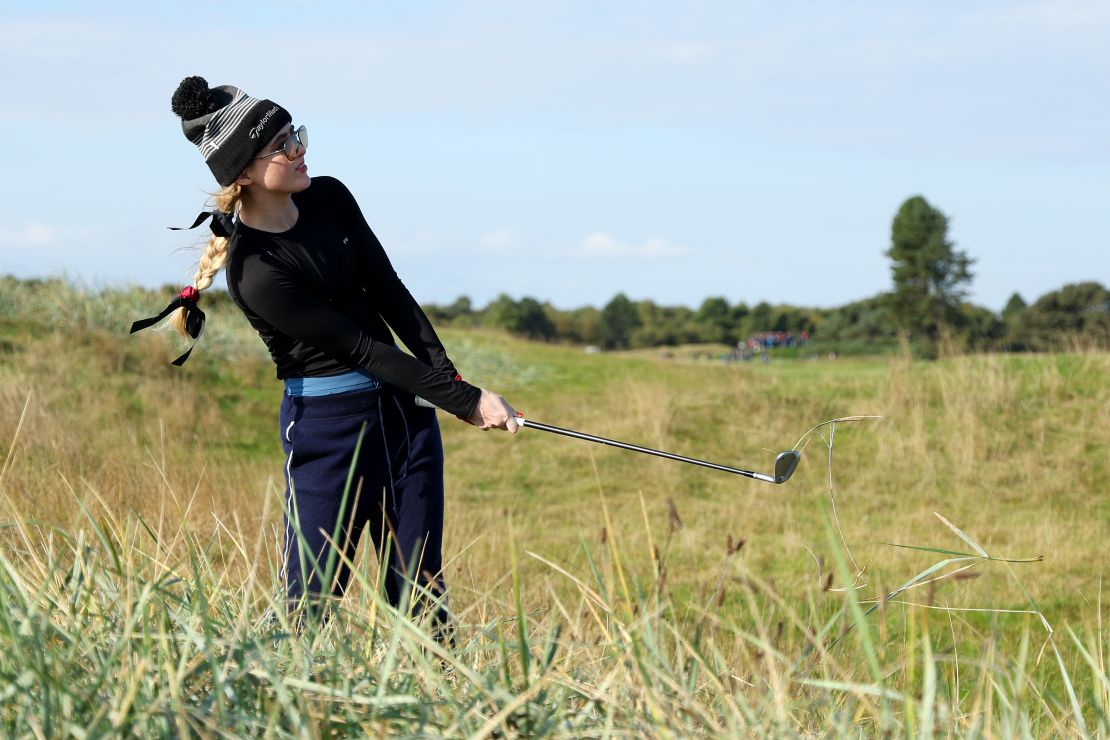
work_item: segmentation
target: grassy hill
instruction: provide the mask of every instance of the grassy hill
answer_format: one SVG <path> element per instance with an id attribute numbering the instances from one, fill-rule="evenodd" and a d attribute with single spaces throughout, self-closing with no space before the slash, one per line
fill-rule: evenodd
<path id="1" fill-rule="evenodd" d="M 926 720 L 957 732 L 1027 727 L 1036 735 L 1109 728 L 1101 583 L 1110 554 L 1110 355 L 956 356 L 925 364 L 901 358 L 791 360 L 729 365 L 672 353 L 586 354 L 580 348 L 530 343 L 479 330 L 444 332 L 448 350 L 466 379 L 502 393 L 529 418 L 741 467 L 770 470 L 776 451 L 804 445 L 802 464 L 788 485 L 777 486 L 524 429 L 520 434 L 481 433 L 441 413 L 448 459 L 447 574 L 460 624 L 460 649 L 450 655 L 451 683 L 426 662 L 429 645 L 363 587 L 346 597 L 347 611 L 310 644 L 284 638 L 249 659 L 234 650 L 282 626 L 258 627 L 274 595 L 283 462 L 276 423 L 280 389 L 258 339 L 226 302 L 210 306 L 208 332 L 183 370 L 167 366 L 180 347 L 166 334 L 125 335 L 129 321 L 154 312 L 168 297 L 140 291 L 85 294 L 61 283 L 38 285 L 5 279 L 0 290 L 0 538 L 5 547 L 0 592 L 10 615 L 0 632 L 0 671 L 13 681 L 1 715 L 12 733 L 39 727 L 18 709 L 46 703 L 63 714 L 61 689 L 41 657 L 68 650 L 89 651 L 72 676 L 71 721 L 155 731 L 237 726 L 245 731 L 326 727 L 441 733 L 514 732 L 805 732 L 835 724 L 846 731 L 911 730 Z M 977 553 L 935 514 L 942 515 L 993 556 L 1034 562 L 959 561 L 884 602 L 883 597 L 955 552 Z M 172 664 L 177 686 L 133 678 L 140 662 Z M 71 639 L 28 646 L 27 624 L 53 623 Z M 87 567 L 110 588 L 81 591 L 59 575 Z M 253 697 L 253 709 L 217 693 L 222 680 Z M 89 608 L 81 618 L 57 607 L 77 592 Z M 221 678 L 221 667 L 253 661 L 265 667 Z M 365 637 L 358 662 L 335 646 Z M 142 608 L 128 612 L 120 593 L 147 594 Z M 388 694 L 431 702 L 424 714 Z M 822 422 L 853 415 L 882 417 L 818 427 Z M 359 564 L 372 583 L 374 559 L 360 552 Z M 125 615 L 146 613 L 123 637 Z M 189 635 L 214 630 L 206 648 Z M 90 619 L 85 642 L 72 635 Z M 850 636 L 821 654 L 846 627 Z M 347 685 L 343 698 L 322 690 Z"/>

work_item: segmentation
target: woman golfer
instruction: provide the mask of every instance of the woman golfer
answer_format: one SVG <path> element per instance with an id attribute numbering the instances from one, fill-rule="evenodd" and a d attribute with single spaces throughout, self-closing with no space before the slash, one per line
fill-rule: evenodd
<path id="1" fill-rule="evenodd" d="M 395 606 L 414 591 L 438 597 L 437 619 L 446 620 L 441 551 L 444 499 L 443 452 L 435 410 L 416 404 L 415 395 L 483 429 L 517 430 L 513 408 L 500 396 L 462 381 L 424 312 L 399 278 L 348 189 L 334 177 L 309 177 L 305 161 L 307 134 L 283 107 L 228 85 L 211 88 L 201 76 L 183 79 L 172 98 L 172 111 L 181 118 L 185 137 L 197 146 L 220 186 L 210 216 L 214 234 L 207 244 L 194 280 L 171 305 L 183 308 L 174 316 L 180 332 L 198 336 L 203 315 L 196 307 L 197 293 L 209 287 L 219 269 L 226 268 L 229 293 L 266 344 L 286 389 L 280 409 L 280 435 L 286 458 L 286 505 L 283 569 L 291 609 L 302 599 L 329 591 L 323 577 L 331 558 L 335 574 L 331 594 L 342 595 L 350 574 L 330 542 L 351 561 L 363 531 L 368 529 L 379 557 L 387 598 Z M 394 345 L 390 327 L 412 354 L 405 354 Z"/>

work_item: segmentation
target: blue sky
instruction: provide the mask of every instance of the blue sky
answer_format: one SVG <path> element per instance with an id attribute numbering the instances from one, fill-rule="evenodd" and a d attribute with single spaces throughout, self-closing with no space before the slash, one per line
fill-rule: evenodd
<path id="1" fill-rule="evenodd" d="M 887 249 L 891 218 L 904 198 L 920 193 L 951 217 L 951 238 L 977 260 L 970 298 L 997 311 L 1015 290 L 1029 300 L 1071 281 L 1110 281 L 1110 44 L 1110 3 L 1046 1 L 994 3 L 497 2 L 237 3 L 12 3 L 0 0 L 0 123 L 6 144 L 0 190 L 0 272 L 26 276 L 63 274 L 93 285 L 188 283 L 201 234 L 166 231 L 191 222 L 215 182 L 169 110 L 169 98 L 181 77 L 197 74 L 279 102 L 310 129 L 309 173 L 336 175 L 350 186 L 410 290 L 423 302 L 447 302 L 464 293 L 480 304 L 501 293 L 533 296 L 561 307 L 603 303 L 616 293 L 693 306 L 709 296 L 831 307 L 889 288 Z"/>

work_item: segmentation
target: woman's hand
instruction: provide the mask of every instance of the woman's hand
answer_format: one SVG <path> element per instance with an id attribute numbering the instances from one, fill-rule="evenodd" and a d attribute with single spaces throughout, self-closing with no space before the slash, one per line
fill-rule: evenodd
<path id="1" fill-rule="evenodd" d="M 515 433 L 520 429 L 516 421 L 516 412 L 502 396 L 482 388 L 480 399 L 469 421 L 483 430 L 487 430 L 496 428 Z"/>

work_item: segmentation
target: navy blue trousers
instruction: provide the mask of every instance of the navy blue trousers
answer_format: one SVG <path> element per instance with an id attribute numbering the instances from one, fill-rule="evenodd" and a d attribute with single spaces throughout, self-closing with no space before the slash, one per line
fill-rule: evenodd
<path id="1" fill-rule="evenodd" d="M 416 406 L 411 395 L 384 384 L 381 388 L 324 396 L 284 397 L 280 413 L 282 441 L 287 458 L 285 535 L 283 567 L 290 610 L 307 595 L 310 601 L 322 594 L 341 596 L 347 587 L 351 572 L 333 550 L 338 549 L 352 562 L 363 531 L 368 530 L 378 557 L 388 602 L 399 608 L 413 590 L 409 577 L 442 600 L 435 616 L 440 623 L 447 622 L 441 556 L 444 500 L 442 443 L 435 410 Z M 413 599 L 413 609 L 423 608 L 426 600 Z M 324 582 L 331 558 L 331 586 Z M 362 440 L 357 461 L 353 457 L 361 432 Z"/>

